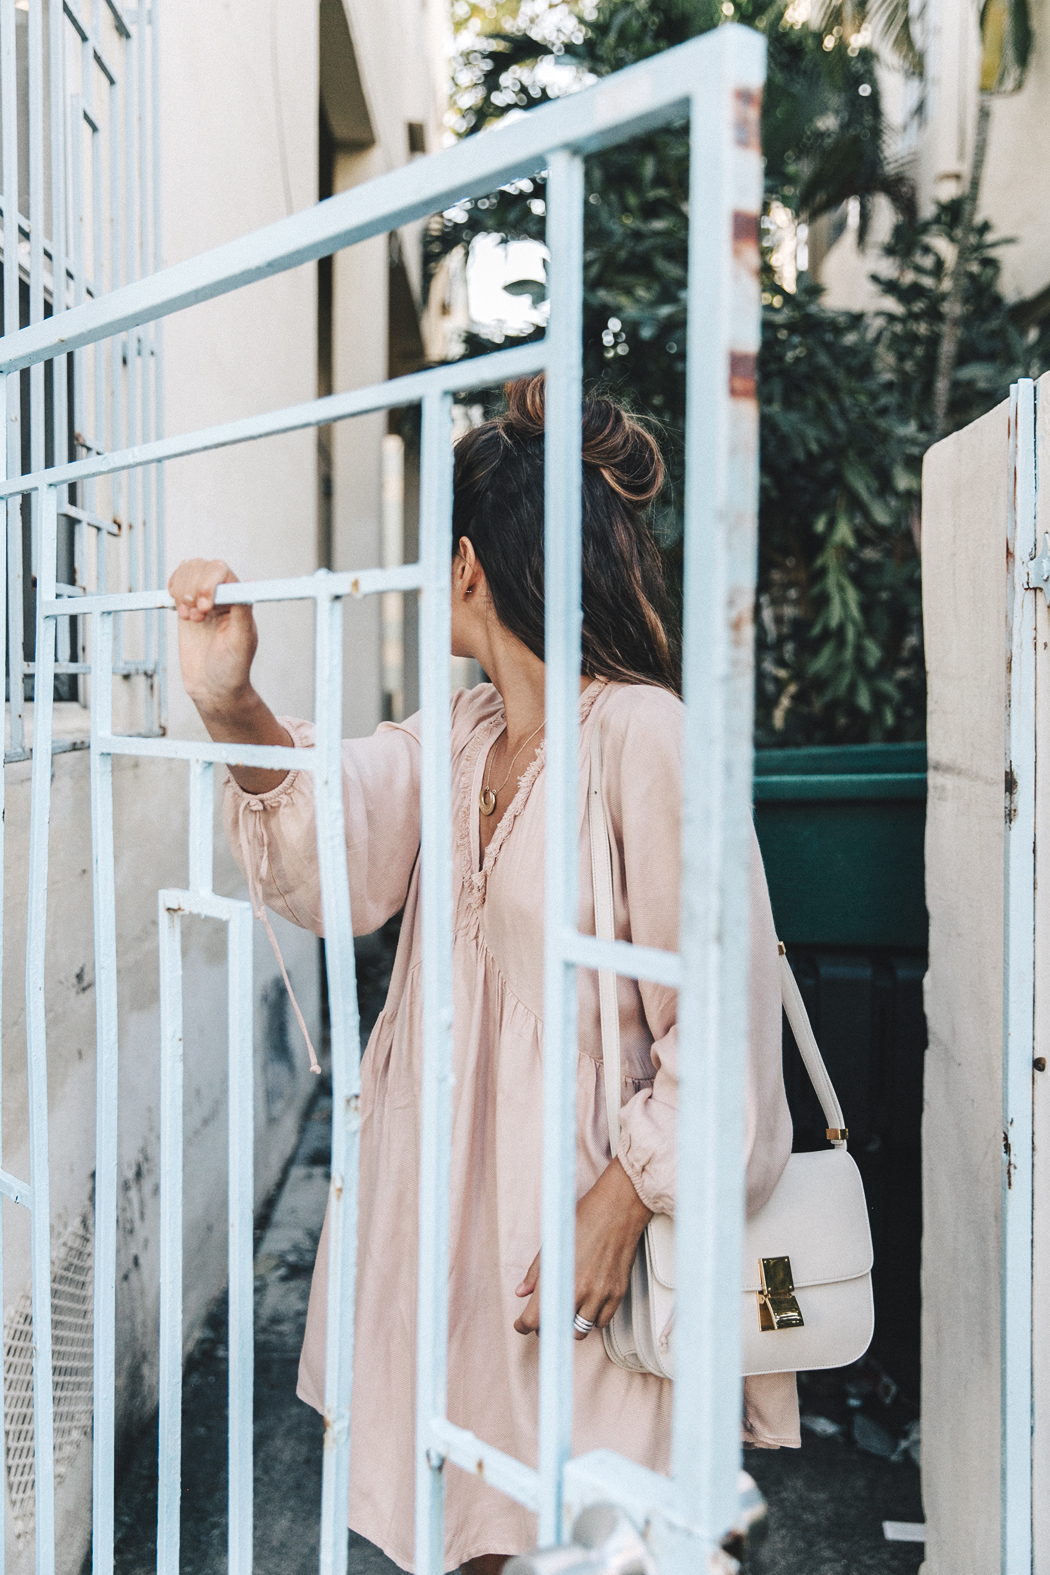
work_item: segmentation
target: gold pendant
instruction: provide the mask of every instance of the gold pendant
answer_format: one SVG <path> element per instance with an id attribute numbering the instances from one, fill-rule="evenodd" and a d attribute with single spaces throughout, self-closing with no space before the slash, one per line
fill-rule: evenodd
<path id="1" fill-rule="evenodd" d="M 481 813 L 487 817 L 492 815 L 495 811 L 497 800 L 497 794 L 490 788 L 486 787 L 481 792 L 479 796 L 479 805 Z"/>

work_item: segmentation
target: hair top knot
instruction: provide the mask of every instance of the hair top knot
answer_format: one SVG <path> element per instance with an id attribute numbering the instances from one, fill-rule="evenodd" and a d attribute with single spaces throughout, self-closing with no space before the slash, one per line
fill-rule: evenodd
<path id="1" fill-rule="evenodd" d="M 584 464 L 594 466 L 613 490 L 635 507 L 644 508 L 659 495 L 664 479 L 664 463 L 656 441 L 643 425 L 613 401 L 597 396 L 587 396 L 582 403 L 582 459 Z M 508 437 L 526 441 L 542 438 L 545 427 L 545 374 L 539 374 L 507 383 L 504 390 L 508 410 L 497 419 L 502 433 Z"/>
<path id="2" fill-rule="evenodd" d="M 664 467 L 657 443 L 643 425 L 609 398 L 589 397 L 582 400 L 581 579 L 582 600 L 581 673 L 627 683 L 653 683 L 678 692 L 678 645 L 668 633 L 668 607 L 660 556 L 645 512 L 663 483 Z M 465 538 L 474 548 L 498 622 L 542 660 L 545 640 L 544 463 L 545 379 L 539 375 L 507 384 L 505 412 L 465 433 L 455 444 L 453 512 L 454 551 Z"/>

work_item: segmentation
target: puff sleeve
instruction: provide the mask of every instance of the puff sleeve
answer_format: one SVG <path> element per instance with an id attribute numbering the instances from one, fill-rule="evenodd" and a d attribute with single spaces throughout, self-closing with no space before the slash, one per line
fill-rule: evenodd
<path id="1" fill-rule="evenodd" d="M 355 935 L 372 933 L 403 906 L 419 846 L 419 797 L 420 743 L 416 718 L 402 725 L 382 724 L 372 737 L 344 741 L 342 748 L 343 803 L 352 918 Z M 264 904 L 291 922 L 318 935 L 324 934 L 317 850 L 314 784 L 310 771 L 291 772 L 277 788 L 261 796 L 246 793 L 227 775 L 223 806 L 224 829 L 233 855 Z M 314 728 L 309 722 L 280 718 L 297 747 L 314 747 Z"/>

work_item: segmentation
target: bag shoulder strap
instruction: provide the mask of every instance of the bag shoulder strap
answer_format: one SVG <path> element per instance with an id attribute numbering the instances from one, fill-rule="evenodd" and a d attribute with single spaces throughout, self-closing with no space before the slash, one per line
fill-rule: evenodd
<path id="1" fill-rule="evenodd" d="M 846 1149 L 846 1127 L 842 1109 L 815 1038 L 810 1020 L 783 945 L 778 942 L 782 1005 L 807 1072 L 826 1119 L 828 1137 L 836 1148 Z M 600 726 L 595 726 L 591 733 L 588 817 L 596 938 L 611 941 L 615 939 L 615 922 L 610 841 L 601 790 L 602 758 Z M 612 970 L 598 970 L 603 1072 L 608 1127 L 612 1152 L 615 1156 L 619 1144 L 622 1067 L 616 976 Z"/>
<path id="2" fill-rule="evenodd" d="M 827 1122 L 827 1135 L 836 1148 L 846 1148 L 846 1127 L 840 1103 L 817 1044 L 806 1008 L 782 943 L 778 942 L 782 1004 L 807 1072 Z"/>
<path id="3" fill-rule="evenodd" d="M 601 940 L 615 941 L 615 921 L 610 842 L 601 791 L 602 763 L 600 727 L 596 725 L 591 732 L 588 816 L 596 937 Z M 599 970 L 598 977 L 604 1087 L 611 1152 L 615 1156 L 619 1145 L 622 1078 L 619 1016 L 616 974 L 610 970 Z"/>

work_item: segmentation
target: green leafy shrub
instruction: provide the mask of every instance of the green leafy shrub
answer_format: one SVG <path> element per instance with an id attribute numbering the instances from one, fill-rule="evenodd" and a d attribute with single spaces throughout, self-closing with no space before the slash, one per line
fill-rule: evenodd
<path id="1" fill-rule="evenodd" d="M 882 193 L 899 217 L 889 243 L 873 259 L 884 307 L 866 315 L 830 309 L 804 273 L 794 294 L 779 286 L 765 256 L 760 376 L 761 470 L 756 740 L 764 745 L 904 740 L 923 736 L 925 701 L 917 538 L 922 455 L 931 440 L 932 390 L 948 284 L 945 260 L 958 237 L 959 201 L 920 221 L 907 178 L 886 159 L 874 61 L 869 49 L 834 33 L 832 47 L 776 4 L 736 0 L 732 16 L 766 32 L 770 56 L 763 119 L 767 198 L 811 218 L 854 196 L 859 201 L 862 238 L 871 204 Z M 689 150 L 685 127 L 673 126 L 588 160 L 584 268 L 584 373 L 659 421 L 671 480 L 655 523 L 672 584 L 680 582 L 686 272 Z M 727 19 L 725 9 L 709 0 L 606 0 L 553 5 L 537 0 L 484 5 L 458 0 L 455 10 L 465 27 L 454 67 L 455 129 L 464 134 L 684 41 Z M 1050 366 L 1050 330 L 1028 327 L 1001 295 L 998 247 L 984 226 L 967 263 L 962 336 L 948 416 L 953 430 L 1005 398 L 1012 380 Z M 543 181 L 525 181 L 437 218 L 427 237 L 428 268 L 484 232 L 543 240 Z M 492 349 L 491 339 L 468 335 L 465 354 Z M 542 295 L 542 286 L 523 280 L 520 292 Z"/>

